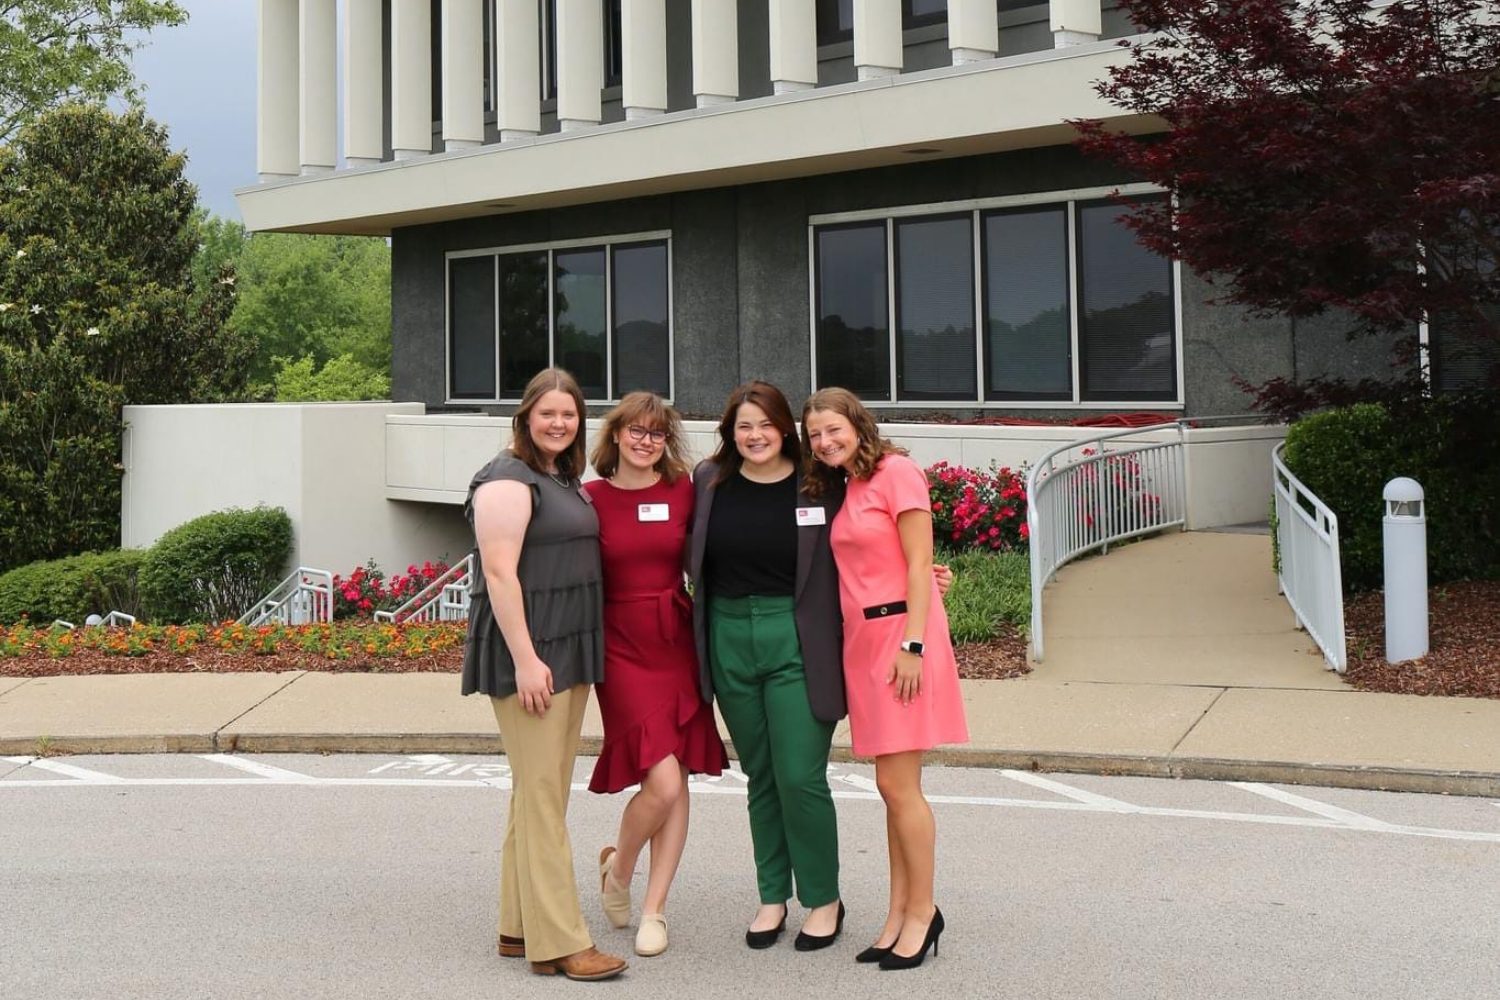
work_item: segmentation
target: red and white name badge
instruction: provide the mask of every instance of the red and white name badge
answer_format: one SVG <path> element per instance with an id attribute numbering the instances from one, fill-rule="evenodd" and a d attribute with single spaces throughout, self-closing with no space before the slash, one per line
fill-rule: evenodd
<path id="1" fill-rule="evenodd" d="M 638 505 L 638 522 L 665 522 L 669 520 L 669 503 L 646 503 Z"/>
<path id="2" fill-rule="evenodd" d="M 796 507 L 796 521 L 799 527 L 823 525 L 826 523 L 826 517 L 825 508 L 821 506 Z"/>

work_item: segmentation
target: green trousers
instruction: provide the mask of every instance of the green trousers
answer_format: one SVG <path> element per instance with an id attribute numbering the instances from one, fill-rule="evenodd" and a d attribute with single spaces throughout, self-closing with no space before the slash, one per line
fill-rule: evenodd
<path id="1" fill-rule="evenodd" d="M 792 896 L 794 878 L 797 899 L 809 909 L 839 899 L 836 815 L 826 773 L 835 723 L 818 721 L 811 713 L 791 597 L 711 598 L 709 623 L 711 672 L 718 701 L 748 783 L 748 808 L 761 903 L 783 903 Z"/>

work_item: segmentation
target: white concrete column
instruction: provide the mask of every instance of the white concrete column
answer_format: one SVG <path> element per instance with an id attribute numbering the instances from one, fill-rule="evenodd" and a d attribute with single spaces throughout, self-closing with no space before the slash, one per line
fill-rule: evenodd
<path id="1" fill-rule="evenodd" d="M 1102 32 L 1101 0 L 1050 0 L 1050 25 L 1054 38 L 1055 49 L 1097 41 Z"/>
<path id="2" fill-rule="evenodd" d="M 663 114 L 667 107 L 666 21 L 665 0 L 622 0 L 622 102 L 627 120 Z"/>
<path id="3" fill-rule="evenodd" d="M 497 105 L 497 124 L 502 142 L 535 135 L 540 131 L 541 86 L 540 81 L 540 18 L 537 0 L 497 0 L 495 49 L 498 55 Z"/>
<path id="4" fill-rule="evenodd" d="M 431 11 L 428 0 L 391 0 L 391 40 L 392 144 L 395 158 L 401 160 L 428 155 L 431 151 L 432 116 L 431 71 Z"/>
<path id="5" fill-rule="evenodd" d="M 692 64 L 692 84 L 696 105 L 700 107 L 734 102 L 738 96 L 737 0 L 692 0 L 691 12 Z"/>
<path id="6" fill-rule="evenodd" d="M 902 6 L 900 0 L 854 0 L 854 59 L 858 79 L 863 80 L 899 74 L 904 63 L 903 48 Z"/>
<path id="7" fill-rule="evenodd" d="M 815 5 L 804 0 L 770 0 L 769 11 L 770 55 L 770 75 L 774 93 L 780 94 L 815 88 L 817 81 L 817 63 L 816 10 Z"/>
<path id="8" fill-rule="evenodd" d="M 259 0 L 258 11 L 257 100 L 257 169 L 261 183 L 298 175 L 299 171 L 299 0 Z"/>
<path id="9" fill-rule="evenodd" d="M 442 0 L 442 123 L 444 147 L 447 151 L 481 146 L 484 139 L 483 52 L 483 0 Z"/>
<path id="10" fill-rule="evenodd" d="M 996 5 L 992 0 L 948 0 L 948 32 L 952 63 L 956 65 L 993 58 L 997 55 L 999 44 L 998 17 Z"/>
<path id="11" fill-rule="evenodd" d="M 603 59 L 603 8 L 599 0 L 556 0 L 557 114 L 561 131 L 572 131 L 597 125 L 602 117 Z"/>
<path id="12" fill-rule="evenodd" d="M 343 29 L 344 45 L 343 68 L 344 94 L 344 151 L 346 164 L 351 168 L 379 163 L 383 155 L 383 30 L 381 5 L 364 0 L 354 0 L 345 6 Z"/>
<path id="13" fill-rule="evenodd" d="M 300 173 L 305 175 L 332 172 L 336 164 L 337 71 L 336 66 L 337 36 L 335 0 L 299 0 L 299 127 Z"/>

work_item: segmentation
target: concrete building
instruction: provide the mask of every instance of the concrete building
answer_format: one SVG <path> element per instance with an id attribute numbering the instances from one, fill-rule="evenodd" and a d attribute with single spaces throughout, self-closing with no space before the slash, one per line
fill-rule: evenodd
<path id="1" fill-rule="evenodd" d="M 297 507 L 301 557 L 342 570 L 377 552 L 384 563 L 459 553 L 464 533 L 456 509 L 469 475 L 503 440 L 506 414 L 530 375 L 550 362 L 572 369 L 598 409 L 636 387 L 665 393 L 687 416 L 716 417 L 728 390 L 752 376 L 781 384 L 795 405 L 816 386 L 856 389 L 925 460 L 1024 462 L 1072 433 L 1054 428 L 920 427 L 928 417 L 1067 417 L 1138 409 L 1184 416 L 1245 412 L 1248 399 L 1231 380 L 1382 372 L 1388 344 L 1345 341 L 1340 324 L 1254 320 L 1208 303 L 1214 292 L 1197 275 L 1136 245 L 1111 194 L 1161 195 L 1072 148 L 1069 119 L 1098 118 L 1140 133 L 1161 127 L 1103 103 L 1092 84 L 1126 57 L 1116 42 L 1135 30 L 1112 0 L 259 0 L 258 183 L 237 193 L 249 229 L 389 236 L 393 250 L 393 404 L 342 411 L 225 408 L 212 420 L 135 407 L 126 488 L 125 543 L 141 544 L 201 509 L 284 495 Z M 199 440 L 221 418 L 257 440 L 291 442 L 300 464 L 275 476 L 226 472 L 202 498 L 157 489 L 156 463 Z M 1197 525 L 1263 518 L 1269 493 L 1267 453 L 1276 433 L 1204 435 L 1214 479 L 1195 507 Z M 384 465 L 348 470 L 361 487 L 334 491 L 313 481 L 357 454 Z"/>

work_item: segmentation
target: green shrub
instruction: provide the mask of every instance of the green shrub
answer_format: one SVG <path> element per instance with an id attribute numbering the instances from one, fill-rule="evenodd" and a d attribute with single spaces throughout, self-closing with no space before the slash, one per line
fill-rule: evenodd
<path id="1" fill-rule="evenodd" d="M 88 614 L 116 610 L 139 616 L 138 573 L 147 553 L 140 550 L 117 550 L 107 552 L 87 553 L 55 560 L 35 562 L 0 575 L 0 625 L 15 624 L 24 614 L 33 624 L 44 625 L 60 618 L 80 625 Z"/>
<path id="2" fill-rule="evenodd" d="M 1351 592 L 1383 586 L 1383 484 L 1403 475 L 1417 480 L 1425 491 L 1429 572 L 1431 582 L 1500 575 L 1500 393 L 1445 395 L 1388 408 L 1369 403 L 1323 412 L 1299 421 L 1289 429 L 1285 453 L 1287 467 L 1338 516 L 1343 584 Z"/>
<path id="3" fill-rule="evenodd" d="M 972 551 L 961 554 L 940 551 L 935 560 L 948 563 L 954 574 L 954 581 L 944 602 L 952 638 L 955 643 L 986 641 L 994 638 L 1001 623 L 1007 623 L 1015 627 L 1024 635 L 1029 634 L 1030 600 L 1029 556 L 1025 553 Z"/>
<path id="4" fill-rule="evenodd" d="M 241 613 L 249 603 L 273 588 L 280 580 L 291 552 L 292 525 L 283 509 L 260 507 L 250 510 L 231 509 L 201 516 L 167 532 L 153 546 L 140 572 L 141 599 L 151 619 L 156 622 L 219 621 Z"/>

